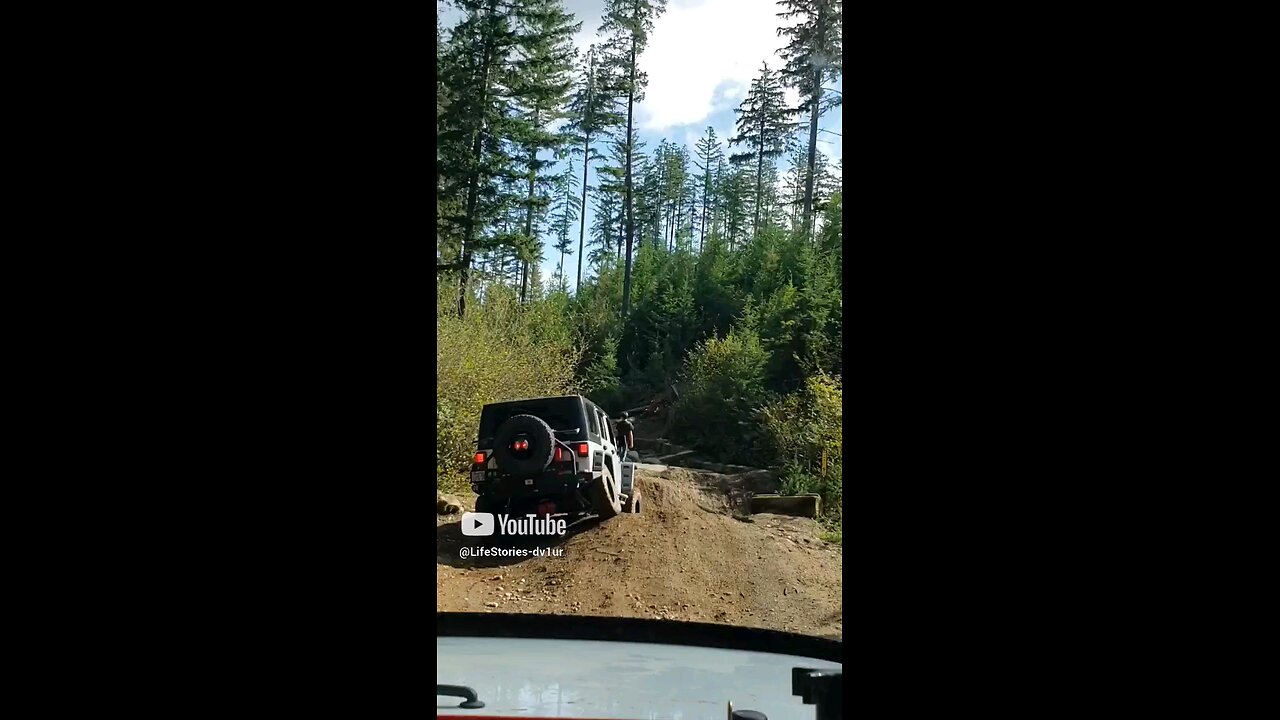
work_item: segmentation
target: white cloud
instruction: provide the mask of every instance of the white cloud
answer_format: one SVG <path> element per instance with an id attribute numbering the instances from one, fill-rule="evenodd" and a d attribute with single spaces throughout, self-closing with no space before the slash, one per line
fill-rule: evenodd
<path id="1" fill-rule="evenodd" d="M 784 96 L 787 107 L 794 108 L 798 106 L 800 102 L 800 94 L 798 89 L 793 87 L 788 86 L 784 88 Z"/>
<path id="2" fill-rule="evenodd" d="M 720 98 L 727 100 L 733 100 L 745 97 L 747 86 L 735 82 L 724 87 L 720 94 Z"/>
<path id="3" fill-rule="evenodd" d="M 817 143 L 817 148 L 820 153 L 830 159 L 833 163 L 841 158 L 840 147 L 836 143 L 820 140 Z"/>
<path id="4" fill-rule="evenodd" d="M 645 99 L 638 107 L 640 128 L 651 131 L 700 123 L 718 109 L 735 106 L 765 60 L 775 69 L 783 65 L 776 52 L 786 43 L 776 32 L 780 22 L 776 0 L 702 0 L 696 4 L 674 4 L 657 20 L 648 46 L 640 59 L 640 66 L 649 78 Z"/>
<path id="5" fill-rule="evenodd" d="M 583 26 L 574 37 L 574 46 L 578 50 L 580 58 L 585 58 L 588 51 L 591 45 L 600 42 L 601 38 L 596 34 L 601 23 L 599 18 L 592 19 L 583 19 Z"/>

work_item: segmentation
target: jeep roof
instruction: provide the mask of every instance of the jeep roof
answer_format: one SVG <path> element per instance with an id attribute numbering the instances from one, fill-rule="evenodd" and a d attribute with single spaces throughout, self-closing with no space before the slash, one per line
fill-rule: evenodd
<path id="1" fill-rule="evenodd" d="M 598 423 L 591 421 L 586 410 L 598 410 L 608 416 L 605 412 L 588 399 L 580 395 L 535 398 L 489 404 L 483 407 L 479 425 L 478 444 L 482 446 L 491 441 L 498 426 L 513 415 L 526 414 L 534 415 L 546 421 L 556 433 L 557 438 L 565 441 L 588 440 L 590 435 L 598 435 Z"/>

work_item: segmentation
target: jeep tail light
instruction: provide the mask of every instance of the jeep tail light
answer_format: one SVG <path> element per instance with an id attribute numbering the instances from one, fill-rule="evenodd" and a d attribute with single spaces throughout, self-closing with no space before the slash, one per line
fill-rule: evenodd
<path id="1" fill-rule="evenodd" d="M 584 457 L 588 455 L 590 450 L 589 444 L 585 443 L 580 443 L 577 447 L 577 454 Z"/>
<path id="2" fill-rule="evenodd" d="M 486 457 L 483 452 L 478 452 L 473 456 L 474 464 L 481 465 L 485 463 Z"/>
<path id="3" fill-rule="evenodd" d="M 528 441 L 524 439 L 514 441 L 513 448 L 517 451 L 523 451 L 528 450 L 529 446 Z"/>
<path id="4" fill-rule="evenodd" d="M 557 446 L 554 453 L 554 462 L 558 463 L 563 462 L 563 449 Z"/>

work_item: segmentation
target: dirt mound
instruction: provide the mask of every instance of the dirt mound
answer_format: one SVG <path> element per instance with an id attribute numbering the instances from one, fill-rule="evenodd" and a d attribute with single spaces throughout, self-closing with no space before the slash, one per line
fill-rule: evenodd
<path id="1" fill-rule="evenodd" d="M 715 481 L 707 478 L 705 474 L 683 468 L 672 467 L 657 473 L 642 473 L 640 486 L 643 499 L 647 498 L 650 504 L 648 509 L 659 514 L 664 518 L 692 517 L 697 511 L 726 514 L 733 508 L 728 496 L 715 493 L 705 493 L 700 490 L 704 487 L 714 487 Z"/>
<path id="2" fill-rule="evenodd" d="M 519 545 L 527 550 L 562 552 L 562 556 L 462 558 L 480 544 L 460 534 L 457 522 L 447 522 L 437 527 L 437 611 L 534 612 L 679 619 L 763 627 L 827 636 L 842 635 L 841 577 L 842 549 L 817 539 L 817 525 L 807 520 L 764 515 L 740 516 L 732 489 L 743 481 L 672 467 L 659 474 L 637 473 L 645 510 L 639 515 L 623 515 L 603 523 L 591 519 L 571 528 L 566 538 Z"/>

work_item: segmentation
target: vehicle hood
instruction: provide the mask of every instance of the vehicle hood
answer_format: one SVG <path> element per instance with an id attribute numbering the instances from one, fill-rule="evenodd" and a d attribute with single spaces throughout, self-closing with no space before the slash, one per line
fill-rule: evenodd
<path id="1" fill-rule="evenodd" d="M 486 707 L 470 710 L 457 708 L 463 698 L 437 697 L 437 715 L 484 717 L 563 717 L 644 720 L 725 720 L 729 701 L 736 710 L 762 711 L 769 720 L 815 720 L 815 708 L 792 694 L 791 668 L 842 669 L 838 663 L 794 656 L 750 651 L 610 641 L 464 637 L 437 637 L 437 684 L 465 685 L 475 690 Z"/>

